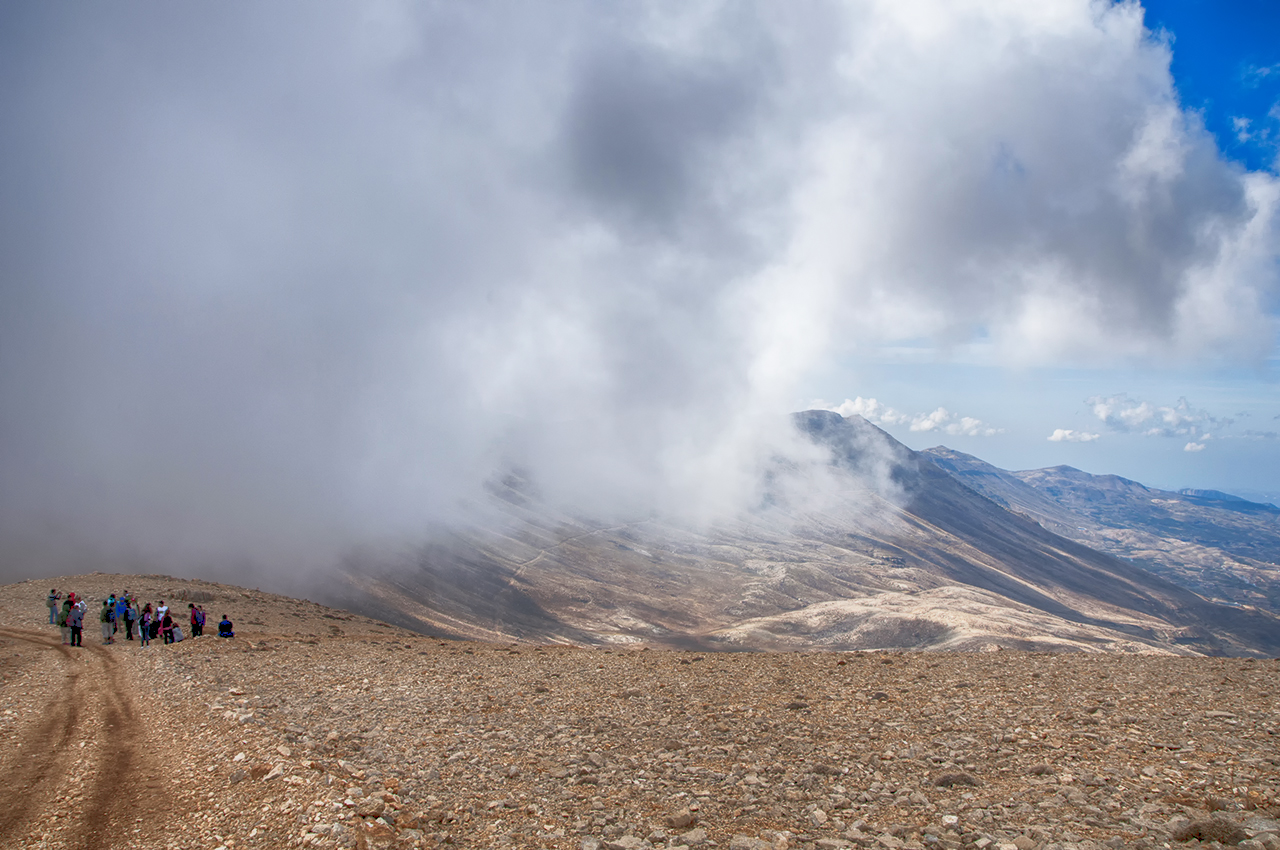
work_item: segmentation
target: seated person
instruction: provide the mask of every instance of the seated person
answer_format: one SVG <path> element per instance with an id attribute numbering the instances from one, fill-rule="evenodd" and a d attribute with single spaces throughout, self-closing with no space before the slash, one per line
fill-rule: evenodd
<path id="1" fill-rule="evenodd" d="M 222 620 L 220 620 L 218 637 L 228 638 L 234 637 L 233 624 L 224 613 Z"/>

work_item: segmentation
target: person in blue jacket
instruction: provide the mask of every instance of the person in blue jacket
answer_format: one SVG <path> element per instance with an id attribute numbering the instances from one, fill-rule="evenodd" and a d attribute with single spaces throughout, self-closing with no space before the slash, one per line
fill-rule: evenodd
<path id="1" fill-rule="evenodd" d="M 126 626 L 126 613 L 128 606 L 127 591 L 116 599 L 114 606 L 113 635 Z"/>
<path id="2" fill-rule="evenodd" d="M 219 631 L 218 636 L 222 638 L 229 638 L 234 637 L 233 624 L 224 613 L 222 620 L 219 622 Z"/>

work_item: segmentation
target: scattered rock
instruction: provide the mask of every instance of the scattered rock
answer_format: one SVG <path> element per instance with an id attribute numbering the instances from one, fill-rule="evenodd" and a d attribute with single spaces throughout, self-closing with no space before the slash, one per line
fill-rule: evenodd
<path id="1" fill-rule="evenodd" d="M 665 826 L 672 829 L 684 829 L 692 826 L 696 823 L 697 817 L 687 807 L 665 817 Z"/>
<path id="2" fill-rule="evenodd" d="M 754 837 L 742 835 L 735 835 L 731 838 L 729 846 L 730 850 L 774 850 L 774 846 L 772 842 Z"/>
<path id="3" fill-rule="evenodd" d="M 607 850 L 643 850 L 654 847 L 650 842 L 639 838 L 633 835 L 625 835 L 616 839 L 608 839 L 603 842 L 603 847 Z"/>
<path id="4" fill-rule="evenodd" d="M 384 801 L 376 798 L 365 798 L 358 803 L 356 807 L 356 812 L 360 817 L 367 818 L 375 818 L 381 816 L 386 810 L 386 805 Z"/>
<path id="5" fill-rule="evenodd" d="M 677 840 L 681 844 L 691 847 L 700 847 L 708 843 L 708 834 L 704 827 L 697 827 L 680 835 Z"/>
<path id="6" fill-rule="evenodd" d="M 936 787 L 948 788 L 961 785 L 977 787 L 980 783 L 974 776 L 966 772 L 956 771 L 947 771 L 939 774 L 934 778 L 933 783 Z"/>
<path id="7" fill-rule="evenodd" d="M 1203 842 L 1216 841 L 1226 845 L 1235 845 L 1249 837 L 1241 826 L 1229 818 L 1219 815 L 1215 815 L 1209 818 L 1190 821 L 1179 824 L 1170 830 L 1171 837 L 1177 841 L 1185 841 L 1197 839 Z"/>

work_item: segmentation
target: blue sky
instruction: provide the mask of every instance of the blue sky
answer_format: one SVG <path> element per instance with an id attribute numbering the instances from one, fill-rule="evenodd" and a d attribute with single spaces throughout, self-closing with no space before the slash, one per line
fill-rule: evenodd
<path id="1" fill-rule="evenodd" d="M 1230 0 L 1221 3 L 1210 0 L 1148 0 L 1145 5 L 1147 26 L 1154 31 L 1171 34 L 1173 53 L 1171 70 L 1185 108 L 1201 111 L 1206 125 L 1218 141 L 1224 155 L 1250 169 L 1275 169 L 1280 137 L 1280 7 L 1268 0 Z"/>
<path id="2" fill-rule="evenodd" d="M 631 516 L 659 511 L 707 521 L 757 503 L 763 465 L 806 453 L 786 415 L 816 402 L 869 416 L 915 448 L 944 443 L 1009 468 L 1070 464 L 1162 486 L 1273 493 L 1280 489 L 1280 394 L 1276 385 L 1280 239 L 1275 3 L 1113 3 L 1084 0 L 822 0 L 802 4 L 706 2 L 485 4 L 128 1 L 77 7 L 22 0 L 0 5 L 0 365 L 0 553 L 30 552 L 54 539 L 154 559 L 330 560 L 360 543 L 412 540 L 486 498 L 486 483 L 518 467 L 563 507 Z"/>
<path id="3" fill-rule="evenodd" d="M 1230 363 L 1189 361 L 1084 367 L 1015 368 L 984 352 L 943 351 L 927 343 L 845 360 L 817 378 L 810 388 L 815 399 L 840 401 L 842 383 L 904 414 L 927 414 L 942 406 L 955 416 L 974 417 L 999 433 L 988 436 L 948 433 L 941 427 L 913 431 L 910 422 L 881 422 L 882 426 L 915 449 L 942 444 L 977 455 L 1004 468 L 1023 469 L 1066 463 L 1092 472 L 1121 474 L 1164 489 L 1195 487 L 1240 492 L 1280 503 L 1280 348 Z M 1275 173 L 1280 155 L 1280 4 L 1264 0 L 1149 0 L 1144 3 L 1146 27 L 1172 49 L 1171 74 L 1181 106 L 1201 119 L 1216 143 L 1222 158 L 1245 170 Z M 1101 420 L 1087 399 L 1122 396 L 1157 408 L 1176 408 L 1181 399 L 1213 422 L 1200 432 L 1213 438 L 1194 440 L 1184 431 L 1149 436 L 1158 415 L 1147 426 L 1121 431 Z M 1047 440 L 1059 428 L 1097 437 L 1084 442 Z"/>

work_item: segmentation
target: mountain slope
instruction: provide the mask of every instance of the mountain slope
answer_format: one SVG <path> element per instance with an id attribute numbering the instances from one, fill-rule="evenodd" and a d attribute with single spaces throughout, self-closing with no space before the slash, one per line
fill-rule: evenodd
<path id="1" fill-rule="evenodd" d="M 1280 621 L 1267 614 L 1215 605 L 1141 568 L 1053 533 L 1032 519 L 1013 513 L 964 484 L 925 455 L 915 453 L 860 418 L 810 410 L 794 417 L 795 426 L 830 453 L 830 463 L 817 469 L 781 460 L 769 474 L 768 494 L 759 510 L 712 527 L 695 527 L 658 517 L 605 521 L 559 512 L 535 499 L 527 483 L 513 477 L 494 487 L 498 520 L 468 529 L 453 529 L 397 562 L 351 562 L 327 599 L 421 631 L 495 639 L 574 643 L 638 642 L 714 648 L 975 648 L 994 645 L 1024 648 L 1275 654 L 1280 648 Z"/>
<path id="2" fill-rule="evenodd" d="M 1256 503 L 1214 492 L 1196 491 L 1179 493 L 1157 490 L 1115 475 L 1092 475 L 1067 466 L 1017 472 L 1004 471 L 969 455 L 940 447 L 922 452 L 968 487 L 1068 538 L 1133 562 L 1207 597 L 1239 605 L 1250 605 L 1274 612 L 1280 611 L 1280 508 Z"/>
<path id="3" fill-rule="evenodd" d="M 1099 552 L 1047 530 L 1038 523 L 1007 510 L 962 484 L 926 456 L 912 453 L 900 468 L 899 479 L 909 484 L 905 511 L 971 546 L 977 552 L 960 552 L 944 549 L 933 559 L 942 572 L 957 582 L 997 592 L 1006 597 L 1074 621 L 1128 631 L 1128 626 L 1103 614 L 1084 615 L 1102 601 L 1104 607 L 1142 613 L 1192 629 L 1205 628 L 1246 645 L 1274 640 L 1275 618 L 1256 612 L 1240 612 L 1209 602 L 1182 587 L 1127 562 Z M 1117 502 L 1131 503 L 1133 491 L 1150 492 L 1142 485 L 1109 475 L 1097 489 Z M 829 428 L 840 430 L 850 426 L 832 414 L 811 412 L 801 415 L 802 428 L 819 435 Z"/>

